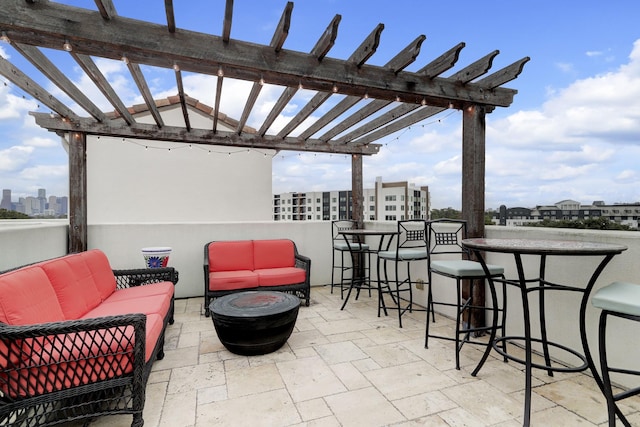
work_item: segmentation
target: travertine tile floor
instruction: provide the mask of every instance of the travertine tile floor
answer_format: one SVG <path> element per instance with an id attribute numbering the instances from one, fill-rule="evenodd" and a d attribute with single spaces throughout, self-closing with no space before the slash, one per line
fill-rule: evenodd
<path id="1" fill-rule="evenodd" d="M 301 307 L 294 332 L 284 347 L 269 355 L 246 357 L 229 353 L 218 340 L 211 320 L 202 314 L 203 297 L 176 301 L 176 322 L 168 328 L 164 359 L 155 363 L 148 385 L 144 415 L 145 427 L 232 426 L 512 426 L 522 425 L 524 375 L 521 366 L 513 362 L 505 363 L 494 353 L 476 378 L 469 374 L 481 356 L 480 346 L 463 347 L 461 371 L 454 369 L 454 347 L 452 342 L 434 339 L 428 350 L 424 348 L 424 312 L 404 315 L 401 330 L 395 314 L 378 318 L 376 296 L 361 295 L 358 301 L 350 301 L 342 312 L 339 293 L 330 294 L 330 287 L 313 287 L 311 307 Z M 534 371 L 532 426 L 606 426 L 606 410 L 604 400 L 592 377 L 582 374 L 557 374 L 550 378 L 543 371 Z M 132 416 L 110 416 L 94 420 L 90 426 L 130 426 Z M 633 425 L 640 425 L 640 399 L 635 398 L 622 405 Z M 435 326 L 450 333 L 454 324 L 440 316 Z"/>

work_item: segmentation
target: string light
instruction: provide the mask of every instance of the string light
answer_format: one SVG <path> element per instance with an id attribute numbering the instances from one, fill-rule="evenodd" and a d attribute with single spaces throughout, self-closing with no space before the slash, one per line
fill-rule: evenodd
<path id="1" fill-rule="evenodd" d="M 178 72 L 179 70 L 180 72 L 180 68 L 178 64 L 174 62 L 173 67 L 174 71 Z"/>
<path id="2" fill-rule="evenodd" d="M 63 49 L 68 52 L 71 52 L 73 50 L 72 46 L 68 40 L 69 39 L 65 39 L 65 41 L 63 45 Z"/>
<path id="3" fill-rule="evenodd" d="M 125 56 L 127 55 L 123 55 L 121 58 L 121 59 L 124 63 L 128 65 L 129 63 L 129 61 L 127 57 Z"/>
<path id="4" fill-rule="evenodd" d="M 363 98 L 366 99 L 370 98 L 369 97 L 368 91 L 367 93 L 366 91 Z"/>
<path id="5" fill-rule="evenodd" d="M 220 77 L 223 77 L 224 76 L 224 72 L 222 66 L 220 65 L 218 69 L 217 75 Z"/>
<path id="6" fill-rule="evenodd" d="M 299 82 L 298 86 L 298 90 L 302 90 L 303 88 L 303 86 L 301 82 Z"/>
<path id="7" fill-rule="evenodd" d="M 422 98 L 421 103 L 422 106 L 425 106 L 426 104 L 426 99 L 424 98 Z"/>
<path id="8" fill-rule="evenodd" d="M 332 91 L 333 93 L 337 93 L 338 92 L 338 88 L 336 84 L 335 83 L 332 87 Z"/>
<path id="9" fill-rule="evenodd" d="M 260 86 L 263 86 L 265 83 L 263 76 L 262 78 L 261 76 L 258 82 Z"/>
<path id="10" fill-rule="evenodd" d="M 10 43 L 10 39 L 6 33 L 5 31 L 2 31 L 0 36 L 0 40 L 1 40 L 7 43 Z"/>

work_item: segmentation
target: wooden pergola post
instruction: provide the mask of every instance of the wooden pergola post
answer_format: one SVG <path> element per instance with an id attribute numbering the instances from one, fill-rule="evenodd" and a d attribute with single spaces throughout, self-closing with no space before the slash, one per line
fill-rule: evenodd
<path id="1" fill-rule="evenodd" d="M 68 252 L 71 253 L 86 251 L 88 247 L 87 242 L 87 173 L 86 150 L 86 134 L 81 132 L 71 132 L 69 135 L 69 215 Z"/>
<path id="2" fill-rule="evenodd" d="M 478 105 L 473 105 L 463 108 L 462 139 L 462 216 L 467 222 L 467 230 L 469 238 L 484 237 L 485 226 L 484 222 L 485 200 L 485 161 L 486 125 L 485 120 L 486 110 L 484 106 Z M 470 321 L 472 326 L 485 325 L 484 311 L 474 310 Z M 485 301 L 485 286 L 475 286 L 473 297 L 474 301 Z M 463 294 L 469 295 L 469 284 L 466 280 L 463 284 Z"/>
<path id="3" fill-rule="evenodd" d="M 362 228 L 364 220 L 363 201 L 363 159 L 362 155 L 355 154 L 351 156 L 352 162 L 352 219 L 358 222 L 358 228 Z"/>

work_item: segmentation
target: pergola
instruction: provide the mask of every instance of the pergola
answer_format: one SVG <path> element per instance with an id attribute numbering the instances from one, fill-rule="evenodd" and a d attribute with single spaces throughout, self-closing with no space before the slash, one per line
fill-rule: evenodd
<path id="1" fill-rule="evenodd" d="M 384 25 L 379 23 L 347 59 L 331 58 L 328 54 L 336 39 L 341 16 L 337 14 L 308 53 L 283 49 L 292 18 L 293 2 L 288 2 L 270 43 L 264 46 L 231 38 L 233 0 L 227 0 L 220 36 L 191 31 L 177 27 L 172 0 L 165 0 L 166 26 L 119 16 L 112 0 L 95 0 L 97 10 L 74 7 L 46 0 L 3 0 L 0 10 L 0 29 L 2 37 L 86 112 L 88 116 L 80 116 L 6 59 L 0 58 L 0 73 L 51 110 L 52 114 L 31 112 L 38 125 L 67 138 L 69 143 L 70 209 L 69 252 L 85 250 L 87 246 L 86 136 L 95 135 L 238 147 L 348 154 L 352 159 L 353 218 L 362 222 L 362 158 L 379 152 L 378 140 L 449 109 L 462 110 L 462 212 L 471 236 L 481 236 L 484 232 L 485 117 L 496 107 L 509 107 L 517 91 L 501 86 L 520 75 L 528 56 L 486 76 L 498 51 L 494 51 L 445 77 L 444 73 L 455 67 L 464 43 L 459 43 L 415 72 L 404 70 L 417 59 L 425 36 L 421 35 L 382 66 L 368 65 L 367 61 L 377 50 Z M 182 71 L 217 76 L 212 129 L 192 128 L 187 111 L 188 98 L 183 91 Z M 163 122 L 140 65 L 173 69 L 184 118 L 184 126 L 168 126 Z M 151 124 L 137 122 L 116 91 L 95 63 L 94 58 L 106 58 L 125 62 L 155 122 Z M 252 87 L 236 129 L 230 132 L 218 129 L 219 109 L 224 79 L 237 79 L 252 82 Z M 42 48 L 67 51 L 113 106 L 115 113 L 101 110 L 57 67 Z M 284 90 L 260 127 L 254 132 L 245 126 L 264 84 L 278 85 Z M 277 134 L 268 132 L 296 92 L 302 88 L 317 92 Z M 342 99 L 304 130 L 298 129 L 326 100 L 340 94 Z"/>

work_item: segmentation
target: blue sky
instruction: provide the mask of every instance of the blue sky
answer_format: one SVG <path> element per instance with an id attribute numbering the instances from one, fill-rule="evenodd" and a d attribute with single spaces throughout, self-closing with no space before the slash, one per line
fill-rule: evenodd
<path id="1" fill-rule="evenodd" d="M 640 7 L 638 0 L 602 1 L 466 1 L 397 0 L 393 2 L 372 0 L 299 0 L 294 3 L 292 26 L 284 48 L 308 52 L 336 13 L 343 15 L 336 43 L 328 56 L 346 59 L 379 22 L 385 25 L 379 49 L 368 63 L 381 66 L 420 34 L 427 36 L 417 61 L 407 69 L 417 70 L 448 49 L 463 41 L 466 45 L 452 73 L 497 49 L 500 53 L 493 62 L 493 72 L 526 56 L 532 57 L 520 77 L 504 86 L 519 90 L 510 108 L 499 108 L 487 116 L 487 139 L 486 208 L 497 208 L 501 205 L 531 207 L 571 198 L 587 205 L 597 199 L 608 203 L 640 201 L 640 30 L 637 23 Z M 461 113 L 454 109 L 379 141 L 383 146 L 378 155 L 364 158 L 364 187 L 373 187 L 376 175 L 386 182 L 405 181 L 430 187 L 433 208 L 460 207 L 461 153 Z M 46 188 L 49 195 L 68 195 L 67 157 L 57 136 L 37 127 L 28 111 L 46 111 L 38 103 L 0 75 L 0 117 L 0 187 L 12 189 L 14 198 L 37 194 L 37 188 Z M 273 192 L 347 190 L 351 184 L 349 156 L 282 152 L 273 159 Z M 236 0 L 231 38 L 268 45 L 286 4 L 285 0 L 259 2 Z M 196 0 L 189 2 L 175 2 L 177 27 L 220 35 L 225 3 Z M 143 102 L 123 63 L 116 61 L 96 61 L 111 83 L 131 96 L 122 100 L 129 105 Z M 113 0 L 119 15 L 165 23 L 163 2 Z M 102 108 L 113 109 L 65 52 L 54 52 L 53 61 Z M 250 88 L 246 83 L 225 79 L 221 110 L 232 117 L 239 117 Z M 177 94 L 172 70 L 142 68 L 156 98 Z M 215 81 L 184 73 L 185 93 L 213 106 Z M 0 43 L 0 53 L 61 99 L 65 97 L 6 43 Z M 247 124 L 258 128 L 283 89 L 266 85 Z M 313 94 L 302 89 L 282 114 L 291 119 Z M 335 95 L 315 114 L 321 114 L 341 99 Z M 95 8 L 94 2 L 77 0 L 62 3 Z M 277 120 L 269 134 L 287 120 Z"/>

